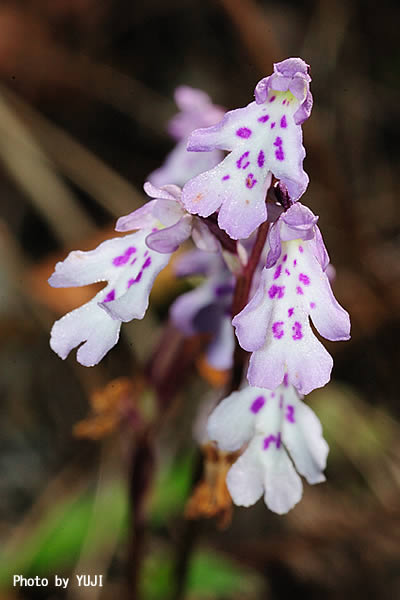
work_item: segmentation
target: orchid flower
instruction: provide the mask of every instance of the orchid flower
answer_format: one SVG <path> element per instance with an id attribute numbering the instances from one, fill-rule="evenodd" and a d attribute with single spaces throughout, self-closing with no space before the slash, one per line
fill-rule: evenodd
<path id="1" fill-rule="evenodd" d="M 310 77 L 306 63 L 298 58 L 291 58 L 274 65 L 274 74 L 259 81 L 255 89 L 255 100 L 246 107 L 228 112 L 218 124 L 192 133 L 189 139 L 188 151 L 206 152 L 218 149 L 229 151 L 229 155 L 214 168 L 201 174 L 187 182 L 183 189 L 182 202 L 189 212 L 206 217 L 219 210 L 218 223 L 233 239 L 247 238 L 268 217 L 265 199 L 273 175 L 285 185 L 292 201 L 297 201 L 307 188 L 309 178 L 303 169 L 304 151 L 301 124 L 309 117 L 312 106 L 312 98 L 309 88 Z"/>
<path id="2" fill-rule="evenodd" d="M 94 282 L 107 281 L 107 285 L 89 302 L 64 316 L 52 326 L 50 346 L 62 358 L 66 358 L 72 349 L 84 342 L 78 349 L 77 361 L 86 366 L 92 366 L 98 363 L 118 341 L 121 323 L 143 318 L 149 304 L 149 295 L 155 279 L 159 273 L 168 263 L 172 254 L 191 234 L 200 247 L 216 250 L 219 246 L 205 224 L 185 211 L 180 202 L 180 189 L 176 186 L 168 186 L 158 189 L 149 183 L 144 186 L 150 197 L 155 198 L 129 215 L 119 218 L 116 227 L 116 231 L 140 230 L 135 233 L 103 242 L 94 250 L 88 252 L 72 251 L 64 261 L 58 263 L 48 282 L 54 287 L 83 286 Z"/>
<path id="3" fill-rule="evenodd" d="M 329 260 L 317 223 L 318 218 L 306 207 L 297 202 L 273 224 L 268 235 L 269 252 L 258 289 L 248 304 L 233 320 L 239 342 L 244 349 L 252 353 L 248 373 L 248 379 L 251 385 L 274 389 L 285 380 L 297 388 L 300 393 L 307 394 L 315 388 L 323 386 L 329 381 L 333 362 L 331 357 L 313 333 L 309 321 L 309 316 L 318 332 L 328 340 L 348 340 L 350 333 L 350 322 L 348 313 L 340 306 L 333 295 L 326 272 Z"/>
<path id="4" fill-rule="evenodd" d="M 264 494 L 265 504 L 273 511 L 279 514 L 287 513 L 301 499 L 303 487 L 299 473 L 312 485 L 325 480 L 324 471 L 329 448 L 322 436 L 321 424 L 312 410 L 304 403 L 294 387 L 289 385 L 281 385 L 275 391 L 249 386 L 228 396 L 215 408 L 208 421 L 208 435 L 210 440 L 216 441 L 220 449 L 227 452 L 232 452 L 245 447 L 242 454 L 229 470 L 226 481 L 228 489 L 235 504 L 242 506 L 251 506 Z"/>

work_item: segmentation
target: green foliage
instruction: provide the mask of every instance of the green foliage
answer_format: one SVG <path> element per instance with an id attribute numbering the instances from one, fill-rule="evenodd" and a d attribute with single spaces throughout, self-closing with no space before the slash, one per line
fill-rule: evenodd
<path id="1" fill-rule="evenodd" d="M 68 498 L 59 500 L 57 504 L 47 512 L 41 521 L 21 538 L 20 542 L 0 552 L 0 588 L 9 587 L 14 573 L 30 576 L 52 574 L 58 571 L 68 570 L 78 559 L 83 544 L 87 538 L 89 531 L 95 531 L 95 539 L 91 539 L 92 544 L 97 550 L 107 543 L 110 527 L 122 522 L 126 518 L 127 504 L 124 486 L 121 481 L 114 481 L 103 490 L 100 498 L 85 489 L 78 494 Z"/>
<path id="2" fill-rule="evenodd" d="M 203 549 L 194 553 L 188 570 L 186 590 L 188 599 L 193 598 L 205 600 L 223 598 L 245 598 L 249 600 L 257 595 L 261 583 L 258 577 L 248 570 L 218 554 Z M 173 557 L 165 551 L 159 551 L 151 556 L 145 563 L 142 576 L 142 595 L 147 600 L 165 600 L 171 591 L 174 582 Z"/>

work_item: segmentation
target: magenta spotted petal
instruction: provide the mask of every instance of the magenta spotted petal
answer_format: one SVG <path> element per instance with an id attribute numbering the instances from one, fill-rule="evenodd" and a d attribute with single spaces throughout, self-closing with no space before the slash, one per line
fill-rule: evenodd
<path id="1" fill-rule="evenodd" d="M 324 473 L 328 451 L 328 447 L 322 436 L 322 429 L 319 420 L 310 408 L 304 404 L 293 386 L 282 385 L 273 391 L 249 386 L 225 398 L 214 410 L 209 418 L 207 430 L 210 439 L 216 441 L 221 450 L 231 452 L 246 447 L 243 453 L 230 469 L 227 476 L 227 486 L 236 505 L 249 506 L 255 503 L 263 494 L 266 505 L 275 512 L 282 514 L 289 510 L 300 500 L 302 493 L 302 483 L 298 474 L 303 475 L 310 484 L 316 484 L 325 480 Z"/>
<path id="2" fill-rule="evenodd" d="M 321 265 L 317 245 L 323 243 L 322 238 L 291 239 L 279 242 L 279 253 L 274 266 L 264 269 L 258 290 L 244 309 L 232 321 L 241 346 L 252 353 L 248 373 L 248 380 L 253 385 L 273 389 L 285 380 L 296 387 L 300 393 L 306 394 L 318 387 L 322 387 L 329 381 L 333 362 L 331 357 L 314 335 L 309 322 L 310 318 L 320 334 L 328 340 L 348 340 L 350 333 L 350 322 L 348 313 L 338 304 L 332 292 L 328 278 L 324 270 L 325 264 Z M 272 244 L 275 248 L 276 232 L 282 231 L 286 238 L 291 236 L 287 227 L 280 229 L 279 224 L 294 206 L 287 213 L 283 213 L 275 226 L 275 234 L 271 234 L 273 239 Z M 311 225 L 302 235 L 308 238 L 315 225 Z M 307 220 L 312 214 L 307 208 L 306 216 Z"/>
<path id="3" fill-rule="evenodd" d="M 296 201 L 304 192 L 308 184 L 308 177 L 302 168 L 305 152 L 302 142 L 302 130 L 297 117 L 309 94 L 309 78 L 306 64 L 299 59 L 288 59 L 296 61 L 298 71 L 284 68 L 286 61 L 280 64 L 274 75 L 258 84 L 257 100 L 246 107 L 228 112 L 219 124 L 193 132 L 189 139 L 188 149 L 197 152 L 206 152 L 216 149 L 228 150 L 230 154 L 219 164 L 211 170 L 201 174 L 188 182 L 183 188 L 182 201 L 189 212 L 206 217 L 219 209 L 219 225 L 234 239 L 247 238 L 267 217 L 265 197 L 273 175 L 284 183 L 292 201 Z"/>
<path id="4" fill-rule="evenodd" d="M 57 287 L 81 286 L 100 281 L 108 281 L 107 285 L 89 302 L 56 321 L 52 329 L 50 346 L 63 360 L 73 348 L 80 346 L 77 353 L 77 361 L 86 366 L 92 366 L 98 363 L 103 357 L 118 341 L 121 321 L 129 321 L 133 319 L 142 319 L 148 307 L 149 295 L 156 276 L 169 262 L 170 254 L 161 254 L 151 251 L 144 242 L 149 231 L 145 230 L 124 237 L 105 241 L 94 250 L 88 252 L 74 251 L 62 262 L 57 263 L 55 270 L 49 280 L 50 285 Z"/>

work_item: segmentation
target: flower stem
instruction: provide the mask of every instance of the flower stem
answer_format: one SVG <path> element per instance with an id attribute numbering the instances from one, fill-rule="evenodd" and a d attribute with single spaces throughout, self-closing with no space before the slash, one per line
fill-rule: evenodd
<path id="1" fill-rule="evenodd" d="M 232 307 L 232 317 L 236 316 L 246 305 L 248 301 L 254 273 L 260 259 L 262 251 L 264 247 L 269 228 L 269 222 L 265 221 L 258 229 L 257 236 L 249 260 L 242 273 L 237 278 Z M 230 389 L 229 393 L 239 388 L 242 379 L 243 369 L 247 354 L 241 347 L 236 337 L 236 344 L 234 354 L 234 363 L 232 373 Z"/>

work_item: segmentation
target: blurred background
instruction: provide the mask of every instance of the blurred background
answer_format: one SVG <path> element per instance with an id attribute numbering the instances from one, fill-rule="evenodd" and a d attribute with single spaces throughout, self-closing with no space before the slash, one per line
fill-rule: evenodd
<path id="1" fill-rule="evenodd" d="M 399 366 L 400 228 L 398 209 L 400 66 L 398 34 L 399 3 L 367 0 L 163 0 L 2 0 L 0 12 L 0 598 L 125 598 L 206 600 L 249 599 L 389 599 L 400 598 L 400 436 L 397 370 Z M 155 432 L 142 427 L 140 421 L 150 422 L 157 403 L 141 377 L 141 366 L 159 364 L 151 356 L 165 320 L 171 300 L 185 288 L 168 269 L 159 279 L 145 321 L 124 325 L 122 342 L 94 369 L 78 366 L 73 355 L 63 362 L 48 348 L 49 331 L 54 319 L 91 298 L 93 289 L 51 290 L 46 283 L 54 264 L 74 248 L 90 249 L 111 235 L 115 219 L 143 203 L 142 186 L 149 172 L 158 167 L 173 145 L 165 125 L 174 112 L 173 91 L 181 83 L 204 89 L 216 103 L 230 109 L 250 103 L 256 82 L 272 71 L 272 63 L 297 55 L 311 65 L 314 111 L 304 126 L 307 171 L 311 182 L 304 201 L 316 214 L 336 271 L 335 295 L 352 316 L 352 340 L 327 347 L 336 359 L 332 383 L 307 398 L 321 420 L 331 449 L 325 485 L 306 487 L 303 501 L 284 518 L 269 513 L 261 501 L 252 509 L 235 509 L 229 527 L 230 507 L 224 507 L 218 519 L 184 520 L 184 508 L 199 473 L 200 458 L 192 434 L 193 422 L 210 385 L 218 395 L 225 374 L 211 372 L 201 359 L 201 340 L 183 340 L 173 331 L 166 341 L 171 354 L 184 348 L 187 364 L 185 384 L 178 391 L 176 377 L 164 364 L 155 378 L 168 383 L 168 408 Z M 12 575 L 48 577 L 49 587 L 12 587 Z M 76 587 L 75 574 L 103 575 L 103 587 Z M 54 574 L 72 579 L 65 591 L 53 586 Z"/>

